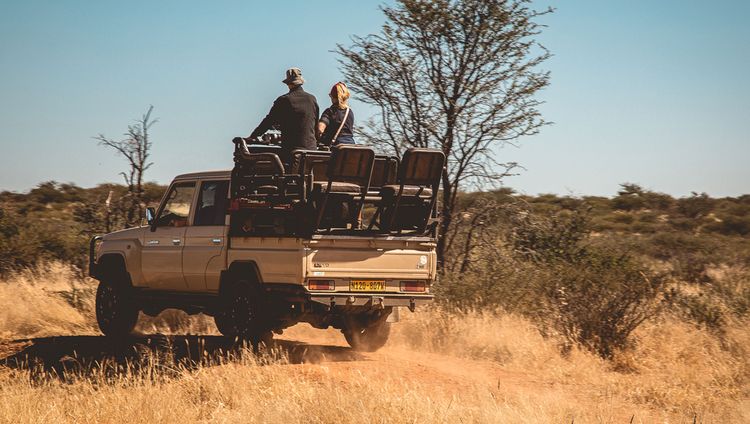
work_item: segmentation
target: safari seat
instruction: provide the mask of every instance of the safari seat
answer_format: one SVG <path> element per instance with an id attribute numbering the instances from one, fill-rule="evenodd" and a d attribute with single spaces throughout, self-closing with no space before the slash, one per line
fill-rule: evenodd
<path id="1" fill-rule="evenodd" d="M 382 187 L 396 182 L 397 173 L 399 164 L 399 159 L 393 156 L 377 155 L 375 158 L 370 184 L 369 191 L 377 194 Z"/>
<path id="2" fill-rule="evenodd" d="M 432 221 L 439 185 L 445 162 L 445 155 L 440 149 L 410 148 L 405 153 L 398 167 L 396 184 L 386 184 L 379 191 L 380 200 L 376 211 L 371 220 L 368 228 L 372 229 L 376 226 L 382 231 L 389 232 L 394 231 L 413 230 L 424 232 Z"/>
<path id="3" fill-rule="evenodd" d="M 245 173 L 252 175 L 273 175 L 284 174 L 284 167 L 279 157 L 276 153 L 265 152 L 265 153 L 242 153 L 240 163 Z"/>
<path id="4" fill-rule="evenodd" d="M 241 198 L 259 201 L 266 201 L 276 204 L 287 204 L 303 197 L 303 193 L 301 181 L 295 177 L 286 175 L 284 166 L 277 154 L 270 152 L 254 152 L 238 150 L 235 154 L 235 166 L 232 172 L 232 198 L 237 199 Z"/>
<path id="5" fill-rule="evenodd" d="M 326 183 L 315 182 L 316 192 L 316 206 L 317 212 L 316 229 L 321 228 L 321 223 L 329 230 L 334 226 L 358 225 L 359 216 L 369 188 L 375 157 L 373 149 L 364 146 L 350 145 L 339 145 L 332 149 L 326 171 L 328 178 Z"/>
<path id="6" fill-rule="evenodd" d="M 332 154 L 328 151 L 311 150 L 297 149 L 292 152 L 292 158 L 290 166 L 290 173 L 299 174 L 304 177 L 306 175 L 313 175 L 313 181 L 328 181 L 327 168 Z"/>

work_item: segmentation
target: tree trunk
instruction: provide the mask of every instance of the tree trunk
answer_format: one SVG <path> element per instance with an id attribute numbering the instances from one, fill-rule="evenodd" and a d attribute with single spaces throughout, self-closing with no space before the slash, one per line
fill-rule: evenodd
<path id="1" fill-rule="evenodd" d="M 444 257 L 446 249 L 446 240 L 445 236 L 450 228 L 452 223 L 454 205 L 453 202 L 453 188 L 450 182 L 450 179 L 446 169 L 444 169 L 442 178 L 443 182 L 443 199 L 441 207 L 441 216 L 437 248 L 438 266 L 438 270 L 442 271 L 444 268 Z"/>

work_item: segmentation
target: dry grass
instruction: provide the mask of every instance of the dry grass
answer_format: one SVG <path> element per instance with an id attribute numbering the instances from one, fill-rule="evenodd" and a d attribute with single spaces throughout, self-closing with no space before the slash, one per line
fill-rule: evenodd
<path id="1" fill-rule="evenodd" d="M 88 279 L 82 280 L 76 277 L 74 270 L 70 267 L 59 263 L 49 263 L 13 275 L 0 283 L 0 340 L 66 334 L 98 334 L 94 315 L 95 281 Z"/>
<path id="2" fill-rule="evenodd" d="M 750 337 L 746 323 L 733 322 L 721 338 L 671 317 L 648 323 L 636 331 L 636 347 L 630 351 L 619 354 L 614 361 L 606 361 L 588 352 L 575 349 L 563 357 L 554 341 L 541 336 L 531 323 L 521 318 L 497 312 L 473 311 L 452 314 L 437 310 L 420 315 L 402 325 L 396 337 L 416 350 L 427 350 L 499 363 L 507 370 L 533 374 L 545 385 L 572 385 L 581 395 L 604 402 L 614 399 L 676 416 L 712 417 L 720 422 L 743 422 L 750 419 Z"/>
<path id="3" fill-rule="evenodd" d="M 669 318 L 647 324 L 637 331 L 637 346 L 609 363 L 587 352 L 574 350 L 562 357 L 554 339 L 543 338 L 532 324 L 522 318 L 496 311 L 449 312 L 435 308 L 412 314 L 404 312 L 388 346 L 378 353 L 351 358 L 344 349 L 326 351 L 291 362 L 283 349 L 270 357 L 259 358 L 244 350 L 221 356 L 196 367 L 151 354 L 142 355 L 140 363 L 115 373 L 96 365 L 63 381 L 53 376 L 29 379 L 29 370 L 0 366 L 0 422 L 426 422 L 582 423 L 589 422 L 659 422 L 750 422 L 750 364 L 750 334 L 745 323 L 732 323 L 722 337 Z M 20 273 L 0 283 L 0 338 L 9 339 L 67 334 L 98 334 L 93 318 L 93 281 L 79 280 L 64 266 L 52 265 L 34 272 Z M 177 315 L 160 317 L 140 326 L 143 332 L 216 332 L 208 318 Z M 307 326 L 295 326 L 282 337 L 327 345 L 344 345 L 338 332 L 313 330 Z"/>
<path id="4" fill-rule="evenodd" d="M 71 266 L 55 262 L 38 265 L 35 269 L 21 271 L 0 282 L 0 340 L 65 335 L 93 335 L 100 334 L 96 322 L 94 308 L 97 281 L 90 278 L 80 278 Z M 141 313 L 136 332 L 147 334 L 219 334 L 214 325 L 212 318 L 204 315 L 190 317 L 182 311 L 167 310 L 154 319 Z"/>

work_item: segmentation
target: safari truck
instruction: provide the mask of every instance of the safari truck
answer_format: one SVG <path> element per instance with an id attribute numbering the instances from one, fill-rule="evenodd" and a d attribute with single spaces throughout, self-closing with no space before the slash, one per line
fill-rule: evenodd
<path id="1" fill-rule="evenodd" d="M 100 281 L 96 296 L 96 319 L 104 335 L 122 336 L 132 332 L 140 311 L 153 317 L 168 307 L 213 316 L 219 332 L 229 337 L 239 337 L 257 343 L 301 321 L 318 328 L 337 327 L 355 350 L 373 351 L 383 346 L 389 337 L 390 323 L 397 320 L 399 308 L 414 309 L 432 301 L 431 287 L 436 279 L 437 193 L 445 159 L 441 150 L 409 149 L 400 158 L 375 154 L 371 148 L 351 145 L 334 148 L 330 151 L 296 150 L 283 162 L 279 147 L 270 143 L 249 145 L 245 139 L 236 139 L 233 170 L 191 173 L 175 177 L 157 208 L 147 208 L 145 225 L 92 238 L 90 248 L 90 274 Z"/>

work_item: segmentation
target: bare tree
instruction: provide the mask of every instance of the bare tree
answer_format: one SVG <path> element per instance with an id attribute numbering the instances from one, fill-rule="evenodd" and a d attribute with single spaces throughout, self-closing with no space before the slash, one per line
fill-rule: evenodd
<path id="1" fill-rule="evenodd" d="M 134 124 L 128 126 L 128 130 L 123 140 L 117 141 L 108 138 L 101 134 L 95 137 L 99 144 L 113 149 L 127 160 L 129 166 L 128 170 L 120 173 L 123 177 L 128 188 L 127 199 L 123 199 L 126 204 L 126 218 L 125 223 L 126 227 L 137 225 L 144 217 L 143 187 L 144 181 L 144 173 L 153 163 L 148 161 L 152 144 L 149 138 L 149 130 L 158 120 L 150 118 L 154 106 L 149 106 L 147 112 Z M 109 211 L 111 199 L 111 194 L 107 201 L 107 210 Z"/>
<path id="2" fill-rule="evenodd" d="M 448 160 L 443 176 L 441 234 L 447 234 L 454 217 L 457 193 L 468 184 L 478 187 L 497 182 L 516 168 L 516 163 L 501 163 L 497 158 L 499 147 L 527 135 L 536 134 L 545 123 L 538 109 L 541 102 L 534 95 L 549 84 L 549 73 L 537 69 L 551 54 L 534 39 L 544 26 L 535 21 L 553 9 L 537 11 L 530 9 L 527 0 L 399 0 L 395 6 L 382 8 L 387 19 L 379 34 L 353 38 L 351 47 L 338 46 L 339 62 L 349 84 L 364 95 L 363 101 L 377 107 L 380 113 L 368 122 L 359 134 L 370 144 L 387 146 L 397 153 L 405 147 L 434 147 L 442 149 Z M 442 257 L 446 250 L 446 237 L 441 237 L 437 252 Z"/>

